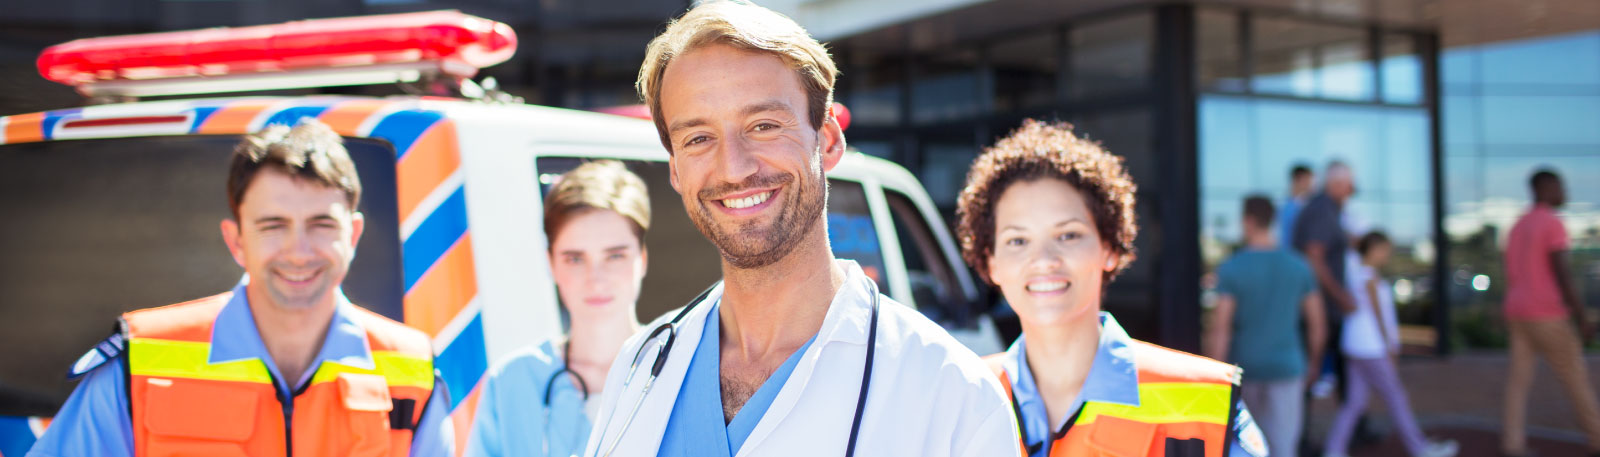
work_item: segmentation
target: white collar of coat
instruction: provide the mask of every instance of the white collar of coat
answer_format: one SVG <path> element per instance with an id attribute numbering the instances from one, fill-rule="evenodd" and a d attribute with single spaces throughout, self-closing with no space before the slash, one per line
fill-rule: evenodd
<path id="1" fill-rule="evenodd" d="M 723 286 L 718 284 L 692 309 L 680 320 L 674 344 L 659 378 L 639 409 L 638 416 L 617 447 L 617 455 L 649 455 L 658 451 L 669 418 L 687 373 L 688 366 L 705 330 L 707 315 L 722 295 Z M 848 260 L 834 260 L 846 273 L 846 282 L 836 293 L 817 335 L 817 339 L 802 357 L 801 362 L 768 411 L 786 410 L 779 403 L 792 404 L 808 382 L 819 353 L 830 343 L 837 342 L 863 346 L 867 343 L 872 301 L 870 280 L 855 261 Z M 622 391 L 617 400 L 600 449 L 613 440 L 637 397 L 655 357 L 648 354 L 639 364 L 634 382 Z M 638 350 L 649 331 L 669 321 L 679 313 L 674 309 L 644 328 L 648 331 L 638 335 L 639 340 L 630 342 L 625 350 Z M 746 441 L 747 448 L 767 435 L 776 422 L 763 417 Z"/>

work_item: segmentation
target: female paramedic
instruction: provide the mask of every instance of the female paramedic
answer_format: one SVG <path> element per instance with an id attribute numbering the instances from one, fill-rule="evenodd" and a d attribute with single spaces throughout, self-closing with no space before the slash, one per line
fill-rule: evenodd
<path id="1" fill-rule="evenodd" d="M 544 228 L 550 247 L 551 272 L 570 325 L 568 335 L 515 352 L 491 368 L 482 390 L 476 415 L 465 450 L 466 456 L 502 456 L 513 455 L 568 456 L 583 452 L 607 372 L 625 340 L 639 329 L 635 306 L 646 270 L 645 234 L 650 224 L 650 204 L 645 184 L 616 160 L 587 163 L 565 174 L 546 192 Z"/>
<path id="2" fill-rule="evenodd" d="M 958 230 L 964 259 L 1001 292 L 1019 317 L 1024 334 L 1007 351 L 986 358 L 1009 394 L 1018 420 L 1024 455 L 1057 457 L 1102 456 L 1265 456 L 1266 443 L 1236 394 L 1240 371 L 1234 366 L 1131 339 L 1110 314 L 1100 310 L 1104 289 L 1134 259 L 1135 217 L 1135 186 L 1119 158 L 1097 144 L 1074 136 L 1068 125 L 1030 121 L 976 158 L 958 202 Z"/>

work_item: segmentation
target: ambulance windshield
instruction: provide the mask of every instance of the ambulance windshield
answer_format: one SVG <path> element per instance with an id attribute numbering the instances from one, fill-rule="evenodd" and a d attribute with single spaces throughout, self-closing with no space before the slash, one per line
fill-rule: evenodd
<path id="1" fill-rule="evenodd" d="M 240 281 L 243 271 L 229 255 L 220 237 L 219 222 L 229 216 L 225 185 L 230 153 L 240 136 L 203 135 L 56 141 L 0 145 L 0 261 L 0 333 L 14 350 L 0 360 L 0 415 L 53 415 L 75 384 L 64 377 L 76 358 L 111 333 L 116 317 L 125 311 L 180 302 L 224 292 Z M 364 183 L 360 209 L 366 217 L 366 228 L 344 289 L 353 302 L 396 319 L 401 317 L 401 267 L 395 191 L 395 153 L 387 142 L 347 138 L 346 143 Z"/>

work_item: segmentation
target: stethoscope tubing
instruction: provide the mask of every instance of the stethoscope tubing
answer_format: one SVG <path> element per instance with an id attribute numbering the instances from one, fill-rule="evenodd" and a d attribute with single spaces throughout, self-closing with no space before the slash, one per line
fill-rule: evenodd
<path id="1" fill-rule="evenodd" d="M 645 398 L 662 371 L 675 340 L 679 323 L 693 308 L 705 300 L 722 282 L 718 281 L 700 294 L 668 322 L 653 329 L 638 350 L 620 389 L 625 393 L 637 372 L 638 365 L 650 341 L 655 340 L 662 332 L 666 332 L 666 341 L 658 343 L 657 356 L 651 366 L 648 376 L 615 439 L 609 446 L 605 445 L 605 433 L 615 415 L 609 416 L 605 425 L 599 428 L 601 434 L 599 443 L 604 449 L 599 456 L 610 457 L 633 422 Z M 853 457 L 867 397 L 874 360 L 879 304 L 879 295 L 876 283 L 869 280 L 869 293 L 872 300 L 867 349 L 862 383 L 847 444 L 846 457 Z"/>

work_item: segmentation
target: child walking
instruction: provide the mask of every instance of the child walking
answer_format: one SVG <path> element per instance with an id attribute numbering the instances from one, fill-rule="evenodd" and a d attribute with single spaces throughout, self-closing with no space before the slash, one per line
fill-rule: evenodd
<path id="1" fill-rule="evenodd" d="M 1346 275 L 1346 284 L 1357 308 L 1345 316 L 1340 347 L 1350 374 L 1346 402 L 1342 404 L 1325 443 L 1324 457 L 1347 457 L 1347 447 L 1358 418 L 1366 410 L 1370 390 L 1375 389 L 1385 402 L 1406 448 L 1413 457 L 1454 457 L 1460 448 L 1455 441 L 1428 441 L 1422 434 L 1411 411 L 1407 394 L 1396 370 L 1395 361 L 1399 349 L 1398 328 L 1390 284 L 1377 273 L 1388 262 L 1393 246 L 1382 231 L 1373 231 L 1362 237 L 1357 245 L 1362 263 Z"/>

